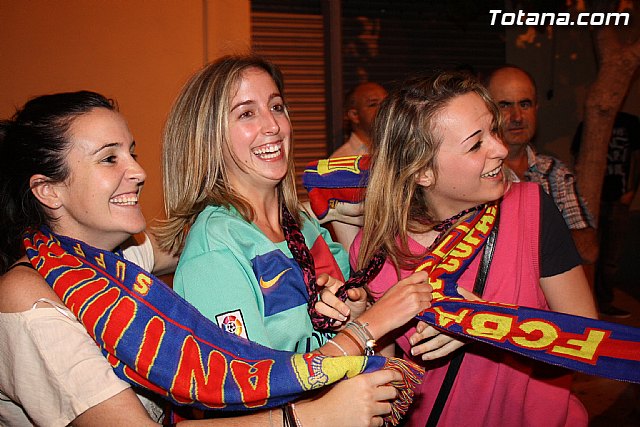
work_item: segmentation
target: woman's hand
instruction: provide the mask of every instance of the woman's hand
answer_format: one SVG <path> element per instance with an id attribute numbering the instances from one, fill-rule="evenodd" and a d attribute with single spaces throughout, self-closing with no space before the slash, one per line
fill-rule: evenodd
<path id="1" fill-rule="evenodd" d="M 408 339 L 412 346 L 411 353 L 414 356 L 421 356 L 422 360 L 433 360 L 445 356 L 462 347 L 466 342 L 462 341 L 444 333 L 436 328 L 420 320 L 416 327 L 416 332 Z"/>
<path id="2" fill-rule="evenodd" d="M 342 223 L 362 227 L 364 222 L 363 216 L 364 214 L 364 206 L 363 202 L 357 203 L 337 202 L 327 213 L 323 219 L 318 221 L 322 224 L 333 221 L 341 222 Z"/>
<path id="3" fill-rule="evenodd" d="M 449 335 L 438 329 L 420 320 L 417 325 L 414 334 L 409 337 L 409 341 L 412 346 L 411 353 L 414 356 L 421 356 L 422 360 L 432 360 L 443 357 L 462 347 L 467 342 Z M 467 300 L 480 301 L 481 299 L 474 294 L 461 287 L 458 287 L 458 293 Z"/>
<path id="4" fill-rule="evenodd" d="M 351 311 L 350 315 L 349 320 L 353 320 L 358 318 L 365 312 L 369 305 L 367 292 L 364 288 L 361 287 L 357 288 L 352 288 L 347 291 L 347 299 L 345 302 Z"/>
<path id="5" fill-rule="evenodd" d="M 397 397 L 397 390 L 388 383 L 401 380 L 401 375 L 395 371 L 383 369 L 372 373 L 362 374 L 337 384 L 324 394 L 313 400 L 296 403 L 296 411 L 302 425 L 306 427 L 325 426 L 382 426 L 384 417 L 391 412 L 391 402 Z M 348 409 L 344 404 L 348 401 Z"/>
<path id="6" fill-rule="evenodd" d="M 318 312 L 323 315 L 337 320 L 334 326 L 337 327 L 341 327 L 342 325 L 349 317 L 351 310 L 348 305 L 334 295 L 343 284 L 343 282 L 325 273 L 323 273 L 317 277 L 317 285 L 320 290 L 318 295 L 320 300 L 316 303 L 315 307 Z"/>
<path id="7" fill-rule="evenodd" d="M 431 307 L 432 293 L 432 287 L 427 283 L 428 275 L 425 271 L 420 271 L 411 275 L 400 281 L 392 287 L 369 309 L 359 317 L 359 322 L 368 324 L 367 328 L 376 340 L 393 330 L 404 325 L 425 309 Z"/>
<path id="8" fill-rule="evenodd" d="M 319 313 L 337 320 L 333 328 L 337 330 L 342 327 L 347 320 L 356 318 L 366 310 L 367 300 L 367 295 L 365 290 L 361 288 L 355 288 L 347 291 L 348 299 L 344 302 L 335 296 L 336 291 L 343 285 L 343 282 L 323 272 L 317 279 L 317 284 L 319 288 L 323 288 L 319 293 L 320 300 L 316 305 L 316 309 Z"/>

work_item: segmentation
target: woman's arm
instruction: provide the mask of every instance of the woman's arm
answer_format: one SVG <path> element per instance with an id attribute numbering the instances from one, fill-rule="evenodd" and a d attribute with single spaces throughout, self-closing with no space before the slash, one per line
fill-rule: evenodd
<path id="1" fill-rule="evenodd" d="M 397 390 L 388 383 L 392 381 L 397 381 L 402 378 L 398 372 L 383 369 L 372 373 L 362 374 L 345 381 L 341 381 L 318 398 L 294 404 L 302 426 L 307 427 L 340 426 L 375 426 L 382 425 L 382 418 L 391 412 L 391 403 L 397 395 Z"/>
<path id="2" fill-rule="evenodd" d="M 152 421 L 133 391 L 113 374 L 111 367 L 79 323 L 55 310 L 47 303 L 39 303 L 43 308 L 36 309 L 37 315 L 45 313 L 52 319 L 44 318 L 41 322 L 31 323 L 32 327 L 55 324 L 56 335 L 50 338 L 62 347 L 73 347 L 69 357 L 63 357 L 64 366 L 56 368 L 56 372 L 61 370 L 68 373 L 63 378 L 78 377 L 68 382 L 79 388 L 51 391 L 42 380 L 33 389 L 42 391 L 43 396 L 13 396 L 23 402 L 29 401 L 41 403 L 24 409 L 33 420 L 51 420 L 51 413 L 36 413 L 42 402 L 64 400 L 70 395 L 83 399 L 94 394 L 96 389 L 103 390 L 111 389 L 116 391 L 97 402 L 87 403 L 88 408 L 77 415 L 70 424 L 74 426 L 119 426 L 123 425 L 152 426 L 159 425 Z M 296 410 L 301 421 L 305 427 L 318 427 L 328 425 L 368 426 L 377 424 L 380 417 L 389 414 L 391 401 L 396 397 L 396 389 L 386 384 L 398 379 L 398 372 L 383 370 L 343 381 L 320 396 L 296 403 Z M 34 301 L 45 298 L 62 305 L 57 296 L 34 270 L 21 266 L 0 279 L 0 308 L 3 313 L 18 313 L 31 310 Z M 180 426 L 262 426 L 282 424 L 282 411 L 278 408 L 236 417 L 180 422 Z M 59 353 L 56 349 L 45 342 L 40 357 L 44 365 L 46 352 Z M 350 411 L 334 410 L 345 407 L 345 402 L 349 402 Z M 76 367 L 90 365 L 90 373 Z M 29 368 L 32 372 L 41 363 L 29 364 Z M 0 329 L 0 342 L 6 337 L 4 329 Z M 60 387 L 65 387 L 56 381 L 51 382 Z M 40 378 L 51 378 L 43 373 Z M 43 332 L 44 337 L 49 336 L 49 332 Z M 31 360 L 26 357 L 17 360 Z M 23 348 L 22 355 L 27 351 Z"/>
<path id="3" fill-rule="evenodd" d="M 564 220 L 550 196 L 540 190 L 541 215 L 540 226 L 540 257 L 539 261 L 540 279 L 540 286 L 551 310 L 586 317 L 597 318 L 597 311 L 591 291 L 582 266 L 582 260 Z"/>
<path id="4" fill-rule="evenodd" d="M 70 312 L 43 301 L 36 304 L 36 308 L 32 308 L 35 302 L 44 299 L 64 307 L 59 299 L 38 273 L 27 267 L 16 267 L 0 279 L 0 310 L 7 318 L 0 326 L 0 341 L 4 349 L 20 357 L 8 357 L 0 370 L 1 388 L 14 402 L 20 402 L 21 409 L 32 421 L 40 425 L 65 425 L 70 422 L 74 425 L 155 425 L 134 393 L 125 382 L 117 378 L 111 367 L 85 329 Z M 15 333 L 17 328 L 21 329 L 20 334 Z"/>
<path id="5" fill-rule="evenodd" d="M 129 388 L 110 398 L 88 409 L 78 416 L 71 424 L 74 427 L 118 426 L 133 425 L 142 427 L 149 426 L 156 426 L 160 425 L 151 419 L 132 389 Z"/>
<path id="6" fill-rule="evenodd" d="M 431 292 L 433 288 L 427 283 L 428 275 L 424 272 L 417 272 L 400 281 L 392 287 L 370 308 L 357 318 L 358 322 L 366 328 L 368 332 L 375 340 L 379 340 L 390 332 L 404 325 L 412 319 L 419 313 L 430 306 L 432 297 Z M 342 331 L 334 337 L 332 341 L 339 345 L 328 343 L 321 347 L 320 351 L 325 354 L 337 356 L 342 355 L 359 355 L 363 352 L 365 343 L 358 335 L 348 331 Z"/>
<path id="7" fill-rule="evenodd" d="M 597 318 L 597 311 L 593 297 L 587 280 L 584 273 L 582 266 L 578 265 L 570 270 L 560 274 L 540 279 L 540 285 L 551 310 L 569 314 L 592 318 Z"/>

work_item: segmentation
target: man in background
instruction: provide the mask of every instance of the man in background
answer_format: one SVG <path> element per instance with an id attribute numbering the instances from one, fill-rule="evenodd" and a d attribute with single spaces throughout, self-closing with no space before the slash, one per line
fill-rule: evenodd
<path id="1" fill-rule="evenodd" d="M 487 79 L 487 87 L 492 97 L 499 107 L 503 119 L 501 132 L 509 153 L 504 163 L 513 171 L 515 180 L 536 182 L 540 184 L 547 193 L 551 195 L 563 216 L 581 256 L 585 264 L 592 264 L 596 261 L 598 250 L 597 236 L 592 217 L 587 208 L 585 201 L 579 196 L 574 173 L 557 158 L 536 153 L 531 144 L 536 131 L 538 103 L 535 81 L 528 73 L 519 67 L 508 65 L 493 71 Z"/>
<path id="2" fill-rule="evenodd" d="M 350 130 L 350 137 L 330 157 L 339 157 L 369 154 L 371 145 L 371 137 L 373 122 L 379 107 L 388 94 L 385 88 L 375 82 L 365 82 L 359 84 L 348 93 L 345 99 L 345 114 Z M 339 203 L 334 211 L 341 211 L 342 218 L 348 218 L 350 222 L 331 220 L 325 224 L 336 241 L 340 242 L 343 246 L 348 251 L 362 224 L 363 204 L 357 204 Z"/>
<path id="3" fill-rule="evenodd" d="M 358 85 L 347 94 L 345 101 L 345 113 L 350 129 L 350 137 L 329 157 L 338 157 L 368 154 L 371 146 L 371 139 L 372 125 L 376 114 L 381 103 L 387 96 L 387 91 L 379 84 L 372 82 L 365 82 Z"/>

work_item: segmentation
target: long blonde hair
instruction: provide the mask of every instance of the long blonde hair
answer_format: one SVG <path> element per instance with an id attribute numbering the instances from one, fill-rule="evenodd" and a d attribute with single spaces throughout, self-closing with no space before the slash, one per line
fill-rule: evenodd
<path id="1" fill-rule="evenodd" d="M 257 68 L 265 71 L 271 76 L 284 100 L 284 83 L 282 73 L 273 63 L 255 55 L 226 55 L 206 66 L 192 77 L 182 89 L 171 110 L 166 123 L 163 138 L 162 161 L 164 203 L 167 218 L 154 229 L 160 248 L 176 254 L 181 252 L 188 232 L 199 213 L 208 205 L 233 206 L 248 221 L 252 221 L 255 214 L 250 202 L 232 189 L 229 183 L 223 152 L 229 145 L 228 125 L 231 101 L 240 84 L 244 70 Z M 290 147 L 287 174 L 278 185 L 279 199 L 299 222 L 299 204 L 295 188 L 295 170 L 292 151 Z"/>
<path id="2" fill-rule="evenodd" d="M 358 259 L 358 268 L 365 268 L 377 251 L 383 250 L 397 269 L 415 267 L 425 254 L 412 254 L 408 246 L 408 233 L 423 233 L 433 228 L 434 220 L 430 207 L 421 188 L 416 182 L 416 175 L 430 169 L 435 173 L 438 150 L 443 139 L 437 131 L 438 114 L 455 98 L 468 93 L 476 93 L 482 98 L 493 117 L 493 128 L 499 129 L 499 110 L 484 87 L 475 79 L 463 73 L 446 71 L 429 76 L 414 77 L 405 81 L 384 100 L 375 118 L 372 139 L 372 164 L 365 202 L 363 237 Z"/>

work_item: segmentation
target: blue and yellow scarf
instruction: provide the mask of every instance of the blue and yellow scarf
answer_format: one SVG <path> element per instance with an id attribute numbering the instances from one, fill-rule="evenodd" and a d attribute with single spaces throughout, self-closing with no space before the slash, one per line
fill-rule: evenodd
<path id="1" fill-rule="evenodd" d="M 433 290 L 432 307 L 419 314 L 418 319 L 457 335 L 486 343 L 540 361 L 593 375 L 624 381 L 640 383 L 640 329 L 603 321 L 549 311 L 493 302 L 474 302 L 463 299 L 457 292 L 457 280 L 482 248 L 496 220 L 498 205 L 490 205 L 463 220 L 439 241 L 416 270 L 427 270 Z M 303 179 L 312 198 L 311 207 L 320 215 L 325 215 L 333 200 L 358 203 L 364 199 L 363 189 L 367 184 L 369 161 L 367 156 L 355 156 L 347 158 L 325 159 L 307 165 Z M 337 186 L 342 190 L 339 194 L 332 193 Z M 344 188 L 353 188 L 352 193 L 344 192 Z M 351 200 L 344 197 L 349 194 L 355 195 Z"/>

